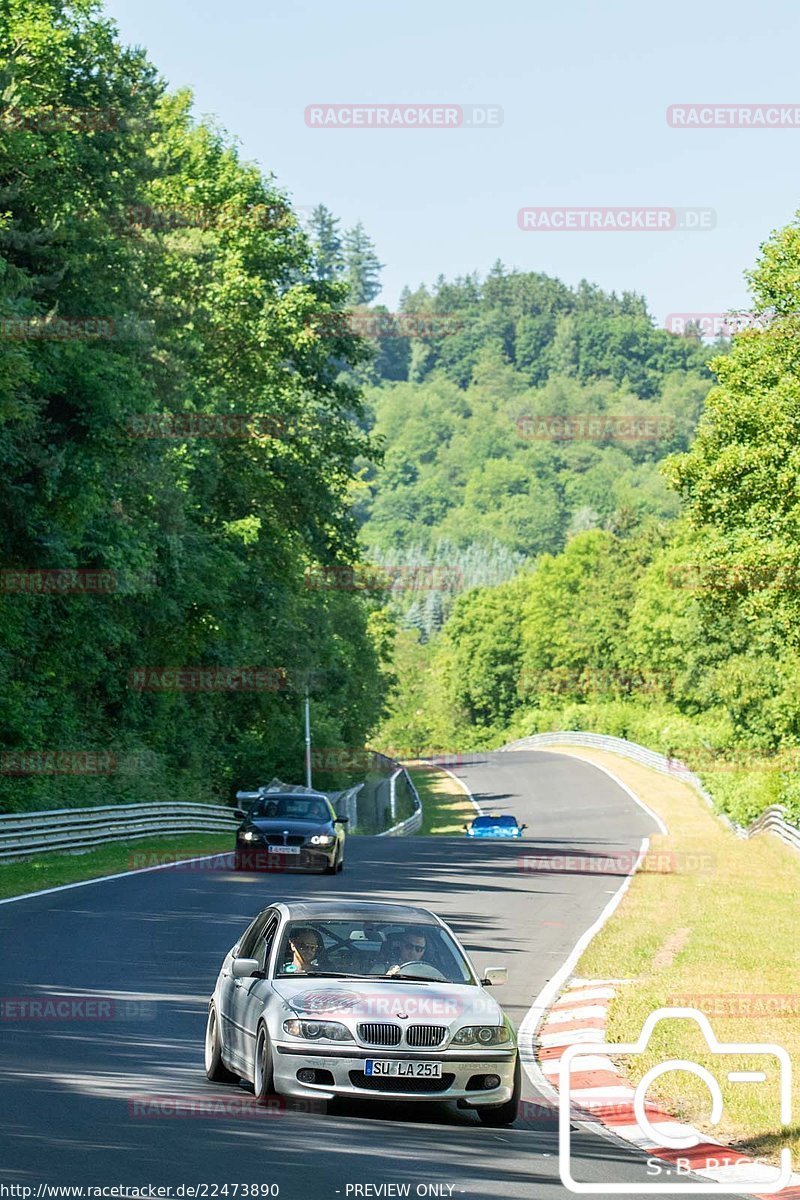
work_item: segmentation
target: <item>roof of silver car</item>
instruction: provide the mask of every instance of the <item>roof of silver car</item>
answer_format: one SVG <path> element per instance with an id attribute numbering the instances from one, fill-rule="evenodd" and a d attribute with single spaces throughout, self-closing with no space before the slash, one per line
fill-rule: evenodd
<path id="1" fill-rule="evenodd" d="M 341 920 L 360 918 L 378 921 L 398 920 L 408 923 L 430 923 L 439 919 L 425 907 L 382 902 L 337 900 L 301 901 L 282 901 L 282 907 L 286 909 L 290 920 Z"/>

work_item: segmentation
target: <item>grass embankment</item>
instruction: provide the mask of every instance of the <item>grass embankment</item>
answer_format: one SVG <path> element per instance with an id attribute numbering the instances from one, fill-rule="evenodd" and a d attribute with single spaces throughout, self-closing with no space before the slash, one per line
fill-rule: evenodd
<path id="1" fill-rule="evenodd" d="M 475 817 L 475 809 L 461 785 L 450 775 L 439 768 L 419 762 L 405 762 L 406 766 L 417 790 L 423 807 L 423 822 L 420 833 L 424 835 L 433 834 L 444 834 L 459 835 L 463 833 L 463 825 Z"/>
<path id="2" fill-rule="evenodd" d="M 66 884 L 73 883 L 175 860 L 232 851 L 234 838 L 231 833 L 192 834 L 184 837 L 138 839 L 130 842 L 116 842 L 79 854 L 61 853 L 41 854 L 29 859 L 0 864 L 0 899 Z"/>
<path id="3" fill-rule="evenodd" d="M 611 1007 L 606 1037 L 611 1041 L 635 1041 L 648 1014 L 662 1006 L 688 1006 L 706 1013 L 720 1042 L 774 1042 L 784 1047 L 795 1064 L 800 1060 L 800 940 L 797 933 L 800 855 L 767 833 L 745 842 L 725 828 L 691 787 L 607 752 L 565 748 L 567 752 L 608 767 L 665 820 L 670 834 L 651 837 L 651 854 L 611 919 L 580 960 L 575 973 L 586 978 L 626 979 Z M 800 1124 L 782 1136 L 778 1114 L 778 1071 L 774 1060 L 751 1056 L 721 1059 L 708 1052 L 694 1022 L 659 1023 L 648 1051 L 628 1067 L 634 1084 L 653 1066 L 670 1058 L 683 1058 L 704 1065 L 720 1082 L 725 1105 L 721 1125 L 708 1125 L 710 1098 L 702 1081 L 684 1072 L 661 1076 L 649 1094 L 666 1102 L 670 1110 L 726 1143 L 774 1159 L 781 1145 L 791 1146 L 796 1163 L 800 1147 Z M 728 1070 L 766 1070 L 765 1083 L 729 1083 Z M 792 1111 L 800 1112 L 800 1076 L 794 1071 Z"/>

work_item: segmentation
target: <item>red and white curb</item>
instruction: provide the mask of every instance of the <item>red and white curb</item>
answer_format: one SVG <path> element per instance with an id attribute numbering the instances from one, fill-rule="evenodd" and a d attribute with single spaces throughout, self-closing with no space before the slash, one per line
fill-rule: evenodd
<path id="1" fill-rule="evenodd" d="M 608 1054 L 582 1054 L 569 1065 L 571 1118 L 594 1123 L 644 1151 L 647 1155 L 675 1168 L 680 1164 L 682 1172 L 758 1197 L 778 1195 L 783 1200 L 800 1200 L 800 1174 L 794 1173 L 790 1182 L 780 1191 L 756 1192 L 758 1183 L 768 1187 L 776 1178 L 777 1166 L 762 1163 L 709 1137 L 653 1104 L 645 1104 L 645 1112 L 651 1132 L 642 1130 L 634 1113 L 634 1089 L 620 1073 Z M 562 1057 L 569 1048 L 580 1044 L 604 1042 L 608 1008 L 615 995 L 615 981 L 573 979 L 543 1018 L 536 1039 L 536 1062 L 552 1093 L 558 1093 Z M 657 1143 L 650 1134 L 671 1140 L 682 1137 L 696 1142 L 687 1149 L 676 1149 Z"/>

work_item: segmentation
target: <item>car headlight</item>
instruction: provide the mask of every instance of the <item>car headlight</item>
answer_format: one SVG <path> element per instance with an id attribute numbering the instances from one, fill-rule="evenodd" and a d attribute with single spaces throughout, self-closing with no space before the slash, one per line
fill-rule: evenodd
<path id="1" fill-rule="evenodd" d="M 318 1040 L 322 1039 L 336 1041 L 342 1041 L 353 1040 L 352 1035 L 345 1025 L 337 1022 L 322 1022 L 293 1019 L 284 1022 L 284 1031 L 292 1035 L 310 1040 Z"/>
<path id="2" fill-rule="evenodd" d="M 334 843 L 336 839 L 334 835 L 324 834 L 311 835 L 310 844 L 328 846 Z"/>
<path id="3" fill-rule="evenodd" d="M 241 840 L 247 842 L 255 842 L 260 840 L 260 836 L 257 832 L 250 830 L 246 830 L 240 834 Z"/>
<path id="4" fill-rule="evenodd" d="M 510 1031 L 506 1025 L 497 1026 L 480 1025 L 463 1027 L 456 1034 L 453 1039 L 453 1045 L 481 1045 L 485 1046 L 505 1044 L 511 1041 Z"/>

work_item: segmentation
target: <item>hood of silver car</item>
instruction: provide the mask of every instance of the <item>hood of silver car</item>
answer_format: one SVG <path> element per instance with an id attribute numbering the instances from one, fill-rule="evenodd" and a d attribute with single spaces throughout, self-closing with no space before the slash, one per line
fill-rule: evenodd
<path id="1" fill-rule="evenodd" d="M 331 979 L 314 980 L 314 976 L 299 976 L 294 978 L 281 978 L 273 981 L 274 990 L 299 1014 L 309 1019 L 330 1020 L 353 1018 L 363 1021 L 379 1022 L 391 1020 L 440 1023 L 445 1024 L 458 1020 L 459 1024 L 503 1024 L 502 1009 L 485 988 L 468 985 L 410 981 L 400 983 L 389 980 Z"/>

